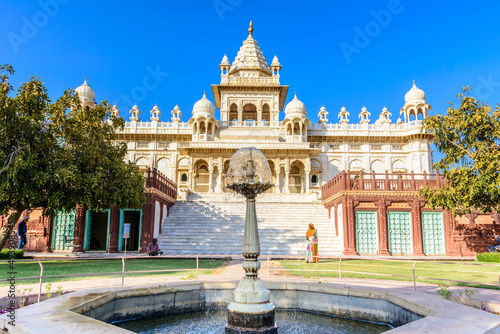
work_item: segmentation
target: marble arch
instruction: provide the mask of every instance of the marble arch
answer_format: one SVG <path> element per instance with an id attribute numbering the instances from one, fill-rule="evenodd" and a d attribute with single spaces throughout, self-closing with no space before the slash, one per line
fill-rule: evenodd
<path id="1" fill-rule="evenodd" d="M 399 172 L 399 171 L 403 172 L 407 172 L 407 168 L 406 164 L 403 160 L 399 159 L 397 159 L 392 162 L 392 172 Z"/>
<path id="2" fill-rule="evenodd" d="M 290 193 L 302 193 L 304 190 L 303 180 L 304 176 L 304 163 L 300 160 L 297 159 L 290 163 L 289 181 L 289 185 L 288 188 Z"/>
<path id="3" fill-rule="evenodd" d="M 143 156 L 141 156 L 136 158 L 136 164 L 142 167 L 148 167 L 150 166 L 150 162 L 149 159 Z"/>
<path id="4" fill-rule="evenodd" d="M 164 175 L 170 178 L 171 178 L 171 163 L 169 159 L 165 157 L 160 157 L 157 161 L 157 169 Z"/>
<path id="5" fill-rule="evenodd" d="M 375 173 L 384 173 L 386 169 L 385 164 L 381 159 L 376 159 L 371 162 L 370 171 L 375 171 Z"/>
<path id="6" fill-rule="evenodd" d="M 243 106 L 242 119 L 243 121 L 250 120 L 257 121 L 257 106 L 253 103 L 249 102 L 251 103 L 247 103 Z"/>
<path id="7" fill-rule="evenodd" d="M 351 161 L 349 165 L 349 169 L 353 171 L 364 171 L 363 165 L 362 161 L 358 159 L 355 159 Z"/>

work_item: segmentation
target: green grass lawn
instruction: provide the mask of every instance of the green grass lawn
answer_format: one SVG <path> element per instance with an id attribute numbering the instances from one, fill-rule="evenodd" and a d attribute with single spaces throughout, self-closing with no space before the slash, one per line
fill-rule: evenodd
<path id="1" fill-rule="evenodd" d="M 121 277 L 121 274 L 113 275 L 93 275 L 97 273 L 116 272 L 122 272 L 122 262 L 120 258 L 119 259 L 93 260 L 64 260 L 42 261 L 44 268 L 44 276 L 75 274 L 85 274 L 85 276 L 72 277 L 44 278 L 43 283 L 82 280 L 116 277 Z M 124 277 L 151 276 L 187 276 L 195 272 L 196 264 L 196 259 L 170 259 L 148 258 L 146 259 L 129 259 L 125 261 L 125 271 L 157 270 L 180 269 L 175 271 L 167 272 L 134 273 L 128 274 Z M 14 262 L 15 268 L 16 278 L 40 276 L 40 268 L 38 262 Z M 199 268 L 208 269 L 215 269 L 222 265 L 223 260 L 199 259 Z M 8 263 L 0 263 L 0 279 L 4 279 L 8 278 Z M 17 280 L 18 285 L 38 283 L 39 279 Z M 200 270 L 199 275 L 211 274 L 214 270 Z M 0 286 L 7 286 L 8 282 L 0 282 Z"/>
<path id="2" fill-rule="evenodd" d="M 500 266 L 485 266 L 466 264 L 462 262 L 443 262 L 439 263 L 433 262 L 417 262 L 415 275 L 421 277 L 447 279 L 476 282 L 472 284 L 448 281 L 444 281 L 423 279 L 417 279 L 418 282 L 464 286 L 483 288 L 498 289 L 499 280 L 498 275 L 500 270 Z M 356 260 L 342 260 L 342 271 L 354 271 L 360 273 L 342 273 L 342 278 L 363 278 L 393 280 L 413 281 L 413 278 L 381 276 L 369 273 L 375 273 L 408 276 L 412 276 L 413 261 Z M 283 260 L 279 261 L 284 268 L 289 270 L 289 275 L 309 277 L 339 277 L 338 272 L 326 272 L 321 270 L 339 270 L 339 260 L 320 260 L 320 263 L 306 263 L 302 260 Z M 495 284 L 495 287 L 479 284 L 484 283 Z M 304 271 L 313 269 L 319 271 Z"/>

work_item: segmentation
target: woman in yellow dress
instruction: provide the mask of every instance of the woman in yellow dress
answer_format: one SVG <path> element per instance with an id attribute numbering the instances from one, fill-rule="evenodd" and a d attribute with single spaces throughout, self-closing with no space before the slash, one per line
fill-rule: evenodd
<path id="1" fill-rule="evenodd" d="M 319 262 L 318 245 L 318 239 L 317 230 L 315 229 L 313 224 L 311 223 L 307 232 L 306 233 L 306 239 L 308 243 L 306 254 L 306 262 L 312 262 L 316 263 Z"/>

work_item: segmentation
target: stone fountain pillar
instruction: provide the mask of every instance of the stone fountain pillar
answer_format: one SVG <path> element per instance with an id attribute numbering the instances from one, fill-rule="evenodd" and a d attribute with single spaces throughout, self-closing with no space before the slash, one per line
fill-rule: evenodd
<path id="1" fill-rule="evenodd" d="M 258 277 L 258 271 L 261 265 L 257 258 L 260 254 L 260 247 L 255 202 L 256 196 L 273 186 L 271 183 L 255 181 L 254 162 L 252 156 L 252 149 L 250 149 L 250 154 L 246 170 L 246 182 L 231 183 L 228 188 L 246 197 L 246 211 L 243 246 L 242 253 L 245 259 L 242 266 L 245 271 L 245 278 L 240 281 L 237 288 L 233 291 L 233 300 L 228 307 L 228 321 L 225 331 L 226 334 L 241 333 L 263 333 L 267 334 L 278 333 L 275 321 L 275 308 L 273 304 L 270 300 L 270 293 L 263 283 Z"/>

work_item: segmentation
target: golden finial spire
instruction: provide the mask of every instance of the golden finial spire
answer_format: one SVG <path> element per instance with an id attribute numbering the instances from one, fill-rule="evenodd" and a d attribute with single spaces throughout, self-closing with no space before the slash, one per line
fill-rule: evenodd
<path id="1" fill-rule="evenodd" d="M 249 31 L 249 35 L 253 37 L 252 35 L 253 31 L 253 24 L 251 19 L 250 23 L 248 31 Z"/>

